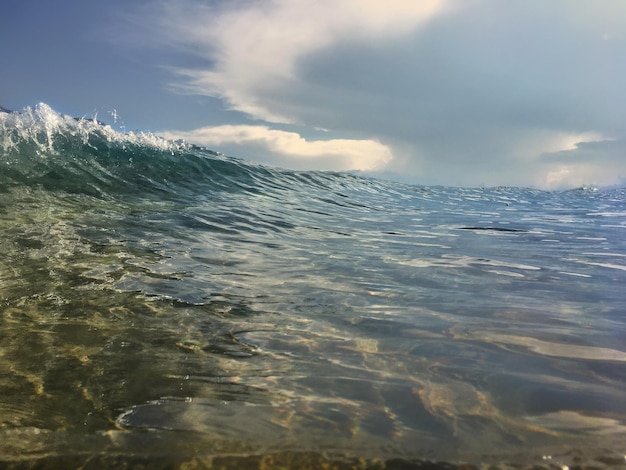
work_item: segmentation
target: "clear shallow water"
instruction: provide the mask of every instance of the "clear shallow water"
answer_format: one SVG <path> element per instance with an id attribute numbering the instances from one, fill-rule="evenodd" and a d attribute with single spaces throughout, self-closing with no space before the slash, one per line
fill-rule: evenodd
<path id="1" fill-rule="evenodd" d="M 626 191 L 584 189 L 554 193 L 515 188 L 469 189 L 410 186 L 338 174 L 271 169 L 145 134 L 120 134 L 93 121 L 75 121 L 43 105 L 20 113 L 0 113 L 0 438 L 0 462 L 113 465 L 123 461 L 255 468 L 280 464 L 296 468 L 326 464 L 380 468 L 425 461 L 530 466 L 623 466 L 626 437 L 626 297 L 622 291 L 626 276 Z"/>

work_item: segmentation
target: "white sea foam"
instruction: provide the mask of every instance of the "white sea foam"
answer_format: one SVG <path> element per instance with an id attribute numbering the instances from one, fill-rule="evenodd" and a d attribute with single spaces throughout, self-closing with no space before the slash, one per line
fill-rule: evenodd
<path id="1" fill-rule="evenodd" d="M 35 144 L 41 155 L 55 152 L 55 144 L 59 141 L 69 138 L 78 139 L 84 144 L 89 145 L 89 139 L 95 134 L 109 142 L 123 145 L 134 145 L 172 152 L 190 147 L 186 143 L 179 141 L 169 141 L 150 132 L 118 132 L 110 126 L 97 120 L 96 117 L 90 118 L 76 118 L 58 113 L 45 103 L 40 103 L 33 107 L 26 107 L 21 112 L 0 113 L 0 145 L 5 153 L 9 152 L 21 143 L 28 142 Z"/>

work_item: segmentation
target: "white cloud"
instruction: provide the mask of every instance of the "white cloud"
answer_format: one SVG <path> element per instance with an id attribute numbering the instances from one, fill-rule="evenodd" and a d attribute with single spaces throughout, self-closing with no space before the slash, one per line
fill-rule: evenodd
<path id="1" fill-rule="evenodd" d="M 545 148 L 542 153 L 565 151 L 574 150 L 578 149 L 581 143 L 600 142 L 608 140 L 607 137 L 597 132 L 573 133 L 563 133 L 561 132 L 556 135 L 553 142 L 553 148 Z"/>
<path id="2" fill-rule="evenodd" d="M 626 164 L 615 166 L 603 161 L 599 161 L 590 156 L 581 162 L 576 156 L 582 145 L 611 141 L 604 136 L 596 132 L 577 133 L 555 132 L 547 134 L 545 140 L 535 139 L 535 144 L 540 143 L 540 146 L 533 149 L 527 149 L 527 154 L 531 155 L 535 165 L 543 166 L 542 170 L 534 172 L 536 176 L 531 182 L 535 186 L 546 189 L 561 189 L 569 187 L 596 186 L 605 186 L 619 183 L 622 176 L 626 174 Z M 550 155 L 559 155 L 562 157 L 551 162 Z"/>
<path id="3" fill-rule="evenodd" d="M 242 125 L 223 125 L 202 128 L 189 131 L 164 131 L 159 134 L 168 139 L 183 139 L 191 143 L 216 148 L 227 146 L 230 148 L 245 147 L 254 154 L 270 162 L 289 162 L 291 167 L 340 171 L 356 170 L 363 171 L 373 171 L 383 168 L 392 158 L 391 150 L 386 146 L 374 140 L 331 139 L 327 140 L 306 140 L 297 133 L 273 129 L 264 126 Z"/>
<path id="4" fill-rule="evenodd" d="M 444 0 L 423 0 L 412 2 L 404 0 L 319 0 L 312 2 L 305 0 L 280 0 L 243 3 L 237 2 L 211 7 L 189 0 L 173 0 L 161 4 L 161 31 L 177 43 L 186 45 L 213 64 L 209 70 L 182 68 L 177 71 L 187 81 L 177 87 L 188 92 L 222 97 L 232 109 L 269 122 L 291 123 L 297 121 L 298 115 L 283 111 L 279 113 L 272 107 L 272 102 L 263 98 L 264 92 L 285 86 L 295 80 L 296 68 L 300 59 L 315 51 L 329 47 L 344 38 L 370 41 L 383 36 L 395 36 L 408 32 L 430 18 L 443 8 Z"/>
<path id="5" fill-rule="evenodd" d="M 545 153 L 536 161 L 544 170 L 537 173 L 536 186 L 550 188 L 556 188 L 590 186 L 603 186 L 623 184 L 626 182 L 626 139 L 595 139 L 587 141 L 579 141 L 573 147 L 560 151 Z"/>
<path id="6" fill-rule="evenodd" d="M 583 163 L 561 164 L 553 164 L 534 182 L 537 187 L 548 189 L 561 189 L 575 187 L 598 186 L 607 186 L 621 184 L 625 181 L 626 169 L 623 164 L 619 168 L 609 167 L 605 167 L 588 162 Z"/>
<path id="7" fill-rule="evenodd" d="M 544 187 L 612 184 L 622 169 L 623 154 L 600 144 L 592 152 L 583 145 L 612 138 L 621 142 L 626 138 L 626 62 L 620 59 L 626 54 L 626 2 L 611 0 L 584 0 L 573 6 L 566 0 L 547 2 L 536 0 L 436 0 L 420 1 L 318 0 L 236 0 L 209 5 L 193 0 L 163 0 L 155 10 L 160 35 L 196 58 L 196 65 L 176 68 L 178 90 L 220 98 L 227 107 L 266 122 L 298 124 L 300 133 L 306 137 L 305 127 L 327 129 L 335 136 L 348 135 L 356 140 L 315 141 L 264 126 L 198 128 L 188 140 L 218 146 L 220 131 L 224 145 L 240 145 L 240 156 L 256 159 L 258 150 L 275 163 L 302 167 L 305 161 L 310 167 L 383 171 L 388 178 L 397 175 L 415 182 L 462 185 L 534 185 Z"/>

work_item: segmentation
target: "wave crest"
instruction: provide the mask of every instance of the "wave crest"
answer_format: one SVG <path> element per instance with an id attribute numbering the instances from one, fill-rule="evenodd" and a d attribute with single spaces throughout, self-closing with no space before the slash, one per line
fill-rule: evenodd
<path id="1" fill-rule="evenodd" d="M 58 113 L 45 103 L 40 103 L 33 107 L 27 107 L 19 112 L 9 112 L 5 108 L 0 115 L 0 144 L 5 155 L 25 145 L 32 145 L 40 156 L 65 150 L 68 141 L 90 146 L 95 144 L 94 140 L 100 140 L 100 145 L 104 142 L 115 144 L 144 146 L 159 150 L 174 151 L 185 149 L 190 147 L 187 143 L 169 141 L 149 132 L 132 132 L 122 133 L 115 130 L 110 126 L 94 118 L 76 118 Z"/>

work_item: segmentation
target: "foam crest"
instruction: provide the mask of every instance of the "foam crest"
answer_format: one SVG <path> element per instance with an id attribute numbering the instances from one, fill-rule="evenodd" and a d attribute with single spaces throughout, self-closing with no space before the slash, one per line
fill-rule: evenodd
<path id="1" fill-rule="evenodd" d="M 17 150 L 22 145 L 34 145 L 36 151 L 40 156 L 51 153 L 57 153 L 70 141 L 78 142 L 84 145 L 93 146 L 92 140 L 96 138 L 101 141 L 117 144 L 122 146 L 129 145 L 147 147 L 152 149 L 172 152 L 189 148 L 189 145 L 181 141 L 170 141 L 149 132 L 119 132 L 95 118 L 76 118 L 58 113 L 48 105 L 44 103 L 40 103 L 33 107 L 27 107 L 18 112 L 0 112 L 0 145 L 5 155 Z"/>

